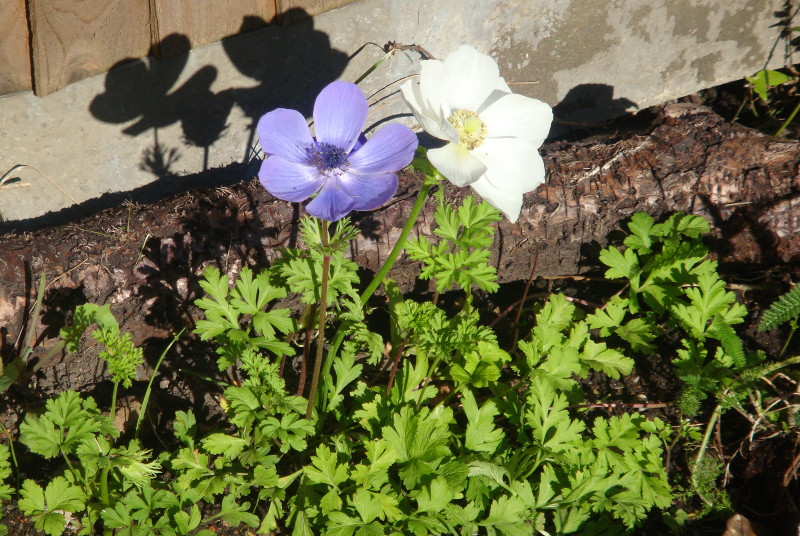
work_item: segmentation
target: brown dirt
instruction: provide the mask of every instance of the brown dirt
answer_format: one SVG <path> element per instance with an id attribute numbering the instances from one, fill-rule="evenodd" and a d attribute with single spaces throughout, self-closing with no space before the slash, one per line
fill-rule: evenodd
<path id="1" fill-rule="evenodd" d="M 657 217 L 678 210 L 706 216 L 712 224 L 711 247 L 751 312 L 751 319 L 800 276 L 800 142 L 772 139 L 750 129 L 729 124 L 707 107 L 683 103 L 663 107 L 645 133 L 610 135 L 574 143 L 556 142 L 542 149 L 548 169 L 548 182 L 528 197 L 518 224 L 501 223 L 493 256 L 504 287 L 498 297 L 484 303 L 489 316 L 503 310 L 517 298 L 530 273 L 538 243 L 537 286 L 542 290 L 556 282 L 563 291 L 604 294 L 604 290 L 581 281 L 580 276 L 600 273 L 596 253 L 619 234 L 620 222 L 641 209 Z M 31 233 L 6 233 L 0 240 L 0 352 L 6 362 L 29 330 L 34 330 L 37 358 L 51 348 L 74 307 L 85 302 L 109 304 L 121 325 L 144 350 L 150 368 L 176 331 L 193 325 L 199 314 L 192 302 L 202 295 L 197 278 L 209 264 L 235 275 L 243 266 L 267 266 L 282 246 L 295 246 L 300 207 L 273 199 L 254 179 L 227 187 L 194 190 L 147 205 L 129 203 L 68 224 Z M 110 398 L 110 382 L 93 346 L 89 345 L 76 354 L 62 355 L 35 374 L 27 386 L 16 386 L 0 396 L 1 423 L 14 432 L 27 410 L 66 388 L 96 396 L 101 404 Z M 189 406 L 207 418 L 216 387 L 185 372 L 214 373 L 212 350 L 191 337 L 184 337 L 161 368 L 154 392 L 153 432 L 156 437 L 167 435 L 162 428 L 176 410 Z M 405 174 L 396 200 L 377 212 L 358 215 L 356 222 L 363 232 L 352 248 L 353 259 L 368 272 L 375 271 L 396 240 L 417 190 L 418 178 Z M 772 482 L 782 480 L 794 454 L 788 450 L 778 457 L 771 443 L 763 464 L 743 463 L 741 482 L 751 482 L 754 475 L 781 473 Z M 663 363 L 650 363 L 653 373 L 627 390 L 657 402 L 673 390 Z M 415 264 L 402 259 L 391 274 L 405 291 L 428 292 L 427 283 L 417 281 Z M 43 272 L 48 280 L 41 320 L 29 318 L 38 278 Z M 755 334 L 751 325 L 746 336 L 749 345 L 776 352 L 783 340 Z M 433 220 L 430 202 L 415 231 L 428 234 Z M 144 380 L 122 395 L 136 396 L 144 390 Z M 454 199 L 470 192 L 447 187 L 446 195 Z"/>

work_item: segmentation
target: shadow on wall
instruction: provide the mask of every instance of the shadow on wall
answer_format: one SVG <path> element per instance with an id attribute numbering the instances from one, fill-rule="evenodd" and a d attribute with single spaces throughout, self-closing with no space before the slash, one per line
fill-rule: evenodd
<path id="1" fill-rule="evenodd" d="M 553 109 L 555 120 L 549 136 L 547 140 L 564 139 L 570 139 L 578 135 L 585 135 L 587 130 L 591 131 L 597 127 L 601 127 L 603 121 L 618 117 L 630 112 L 631 108 L 638 109 L 638 104 L 624 97 L 614 98 L 614 87 L 608 84 L 596 83 L 575 85 Z"/>
<path id="2" fill-rule="evenodd" d="M 243 148 L 243 162 L 248 163 L 254 155 L 253 146 L 257 121 L 266 112 L 277 107 L 294 108 L 309 116 L 315 95 L 326 85 L 340 76 L 348 60 L 346 53 L 331 49 L 329 37 L 324 33 L 314 30 L 314 22 L 303 9 L 293 9 L 281 16 L 282 21 L 302 21 L 290 26 L 273 24 L 261 30 L 229 38 L 221 43 L 233 66 L 257 84 L 245 87 L 233 87 L 216 92 L 210 88 L 218 76 L 218 70 L 210 64 L 187 76 L 184 72 L 189 57 L 185 53 L 168 59 L 156 60 L 149 59 L 125 60 L 107 74 L 105 91 L 94 98 L 89 108 L 94 117 L 104 122 L 117 124 L 130 123 L 121 132 L 134 137 L 152 131 L 153 146 L 143 153 L 141 168 L 162 179 L 174 178 L 176 164 L 182 157 L 180 147 L 169 146 L 159 139 L 159 129 L 179 123 L 183 133 L 181 142 L 186 146 L 201 147 L 204 155 L 203 170 L 207 170 L 209 148 L 225 134 L 229 114 L 236 105 L 251 119 L 250 133 L 247 146 Z M 173 34 L 164 38 L 151 52 L 190 50 L 191 44 L 185 35 Z M 257 17 L 244 17 L 241 26 L 242 32 L 268 23 Z M 179 78 L 187 81 L 178 84 Z"/>
<path id="3" fill-rule="evenodd" d="M 158 177 L 154 182 L 127 192 L 107 193 L 97 198 L 34 218 L 6 223 L 0 221 L 0 235 L 14 231 L 30 231 L 67 223 L 128 201 L 147 203 L 193 188 L 228 185 L 255 177 L 260 163 L 254 151 L 255 129 L 258 119 L 265 113 L 277 107 L 295 108 L 308 117 L 311 113 L 315 97 L 322 88 L 340 77 L 349 59 L 345 53 L 331 48 L 328 34 L 315 30 L 313 21 L 303 9 L 292 9 L 281 16 L 280 20 L 265 21 L 257 17 L 244 17 L 241 26 L 242 32 L 269 23 L 270 25 L 257 31 L 232 37 L 222 42 L 225 52 L 236 69 L 253 80 L 252 84 L 215 91 L 211 88 L 219 74 L 216 67 L 208 64 L 191 73 L 185 72 L 188 61 L 189 40 L 185 35 L 175 34 L 166 37 L 150 51 L 175 56 L 164 59 L 130 59 L 120 62 L 106 74 L 105 91 L 94 97 L 89 106 L 90 113 L 99 121 L 121 125 L 123 133 L 132 137 L 152 135 L 153 144 L 143 152 L 140 167 Z M 248 142 L 242 149 L 242 160 L 222 167 L 209 168 L 208 159 L 210 147 L 226 133 L 229 116 L 235 105 L 251 120 Z M 203 172 L 188 175 L 179 173 L 184 156 L 181 151 L 189 146 L 203 148 Z M 180 140 L 159 138 L 160 129 L 179 123 L 183 134 Z"/>

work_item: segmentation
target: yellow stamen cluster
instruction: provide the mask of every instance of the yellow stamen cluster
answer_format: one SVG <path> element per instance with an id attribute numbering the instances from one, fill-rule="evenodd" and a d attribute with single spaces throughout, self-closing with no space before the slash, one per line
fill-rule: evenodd
<path id="1" fill-rule="evenodd" d="M 485 125 L 476 113 L 466 110 L 457 110 L 448 118 L 448 122 L 453 125 L 457 132 L 459 137 L 459 144 L 471 151 L 482 144 L 486 136 L 487 130 Z"/>

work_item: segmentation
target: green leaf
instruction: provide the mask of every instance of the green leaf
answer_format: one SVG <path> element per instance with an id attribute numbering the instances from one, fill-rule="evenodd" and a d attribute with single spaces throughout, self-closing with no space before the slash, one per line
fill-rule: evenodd
<path id="1" fill-rule="evenodd" d="M 800 315 L 800 285 L 797 285 L 789 291 L 778 298 L 778 300 L 771 304 L 767 311 L 764 312 L 758 326 L 758 332 L 766 331 L 792 320 L 797 320 Z"/>
<path id="2" fill-rule="evenodd" d="M 490 509 L 488 517 L 478 525 L 485 527 L 492 527 L 509 536 L 530 536 L 532 528 L 525 523 L 525 516 L 526 508 L 524 503 L 520 498 L 512 496 L 502 496 L 497 499 L 493 500 Z"/>
<path id="3" fill-rule="evenodd" d="M 246 502 L 240 505 L 236 503 L 236 498 L 232 495 L 225 495 L 222 500 L 219 516 L 228 523 L 235 526 L 243 523 L 251 527 L 257 527 L 260 521 L 258 516 L 247 511 L 250 507 L 250 503 Z"/>
<path id="4" fill-rule="evenodd" d="M 625 324 L 618 327 L 615 332 L 618 336 L 630 344 L 632 350 L 642 353 L 650 353 L 656 350 L 656 346 L 651 342 L 658 337 L 659 329 L 651 322 L 643 318 L 633 318 Z"/>
<path id="5" fill-rule="evenodd" d="M 324 445 L 319 445 L 316 450 L 316 455 L 311 457 L 311 466 L 306 466 L 304 470 L 306 476 L 311 482 L 329 485 L 335 488 L 348 479 L 348 469 L 346 465 L 339 465 L 334 452 Z"/>
<path id="6" fill-rule="evenodd" d="M 63 533 L 66 523 L 66 518 L 63 512 L 80 512 L 84 510 L 86 497 L 81 489 L 72 485 L 63 477 L 56 477 L 49 483 L 44 491 L 40 486 L 31 480 L 26 480 L 23 485 L 19 507 L 25 515 L 32 516 L 35 521 L 35 527 L 51 536 L 59 535 Z"/>
<path id="7" fill-rule="evenodd" d="M 65 391 L 56 398 L 47 401 L 45 413 L 39 417 L 29 413 L 20 427 L 22 441 L 30 450 L 47 458 L 57 457 L 61 452 L 72 453 L 81 443 L 92 440 L 96 434 L 117 435 L 113 423 L 107 418 L 100 415 L 93 399 L 81 400 L 79 394 L 73 391 Z"/>
<path id="8" fill-rule="evenodd" d="M 527 399 L 529 408 L 526 412 L 526 422 L 530 428 L 531 435 L 542 447 L 557 453 L 574 449 L 574 444 L 579 443 L 585 425 L 580 421 L 572 420 L 567 410 L 568 402 L 564 395 L 556 393 L 550 385 L 537 379 L 532 381 Z"/>
<path id="9" fill-rule="evenodd" d="M 352 498 L 353 504 L 363 523 L 367 524 L 382 516 L 383 511 L 381 503 L 378 499 L 376 494 L 362 488 L 358 488 Z"/>
<path id="10" fill-rule="evenodd" d="M 792 77 L 779 71 L 771 70 L 762 70 L 749 77 L 745 77 L 748 82 L 753 86 L 753 89 L 760 98 L 765 101 L 769 100 L 767 93 L 767 90 L 773 87 L 783 84 L 792 80 Z"/>
<path id="11" fill-rule="evenodd" d="M 466 448 L 478 452 L 493 453 L 503 441 L 504 435 L 502 429 L 495 428 L 494 419 L 499 413 L 494 402 L 489 399 L 479 410 L 474 396 L 470 390 L 465 390 L 462 395 L 462 404 L 468 421 L 465 444 Z"/>
<path id="12" fill-rule="evenodd" d="M 596 329 L 600 330 L 600 335 L 606 337 L 615 332 L 622 323 L 627 313 L 628 300 L 615 295 L 605 305 L 604 309 L 597 309 L 594 314 L 591 314 L 586 317 L 586 322 L 591 329 Z"/>
<path id="13" fill-rule="evenodd" d="M 292 536 L 316 536 L 312 530 L 310 524 L 306 515 L 303 511 L 299 511 L 295 516 L 293 525 Z"/>
<path id="14" fill-rule="evenodd" d="M 605 275 L 608 278 L 613 279 L 624 278 L 632 281 L 635 280 L 640 270 L 638 258 L 633 249 L 627 249 L 623 252 L 613 246 L 600 251 L 599 260 L 609 267 Z"/>
<path id="15" fill-rule="evenodd" d="M 341 394 L 348 385 L 359 378 L 363 369 L 363 365 L 359 364 L 355 365 L 355 357 L 354 353 L 348 352 L 341 352 L 335 358 L 332 367 L 336 381 L 330 387 L 328 409 L 331 410 L 336 407 L 342 402 L 344 398 Z"/>
<path id="16" fill-rule="evenodd" d="M 19 501 L 18 505 L 21 511 L 26 515 L 32 515 L 43 512 L 45 509 L 45 502 L 44 491 L 34 480 L 26 479 L 23 483 L 21 494 L 22 497 Z"/>
<path id="17" fill-rule="evenodd" d="M 377 489 L 384 484 L 388 482 L 388 470 L 397 460 L 399 456 L 396 450 L 390 447 L 384 439 L 380 438 L 370 441 L 364 441 L 365 449 L 365 454 L 369 463 L 367 464 L 362 463 L 355 466 L 352 472 L 352 477 L 358 485 L 373 489 Z"/>
<path id="18" fill-rule="evenodd" d="M 199 509 L 197 505 L 191 505 L 190 513 L 183 510 L 176 512 L 173 516 L 174 523 L 180 534 L 187 534 L 197 528 L 201 520 Z"/>
<path id="19" fill-rule="evenodd" d="M 633 360 L 622 355 L 619 351 L 607 348 L 605 343 L 596 343 L 590 340 L 585 343 L 583 351 L 580 355 L 580 359 L 582 364 L 596 370 L 603 372 L 613 379 L 618 379 L 622 375 L 626 375 L 631 372 L 633 365 Z"/>
<path id="20" fill-rule="evenodd" d="M 626 238 L 624 242 L 627 247 L 633 249 L 640 255 L 645 255 L 651 253 L 653 244 L 651 235 L 654 224 L 652 217 L 648 214 L 644 212 L 637 212 L 632 215 L 631 220 L 628 227 L 632 234 Z"/>
<path id="21" fill-rule="evenodd" d="M 487 387 L 500 378 L 503 364 L 511 360 L 510 355 L 493 342 L 479 341 L 475 349 L 464 356 L 464 365 L 455 364 L 451 365 L 451 374 L 458 383 L 465 383 L 478 388 Z"/>
<path id="22" fill-rule="evenodd" d="M 205 450 L 212 454 L 218 455 L 222 454 L 226 458 L 230 460 L 235 459 L 248 444 L 249 440 L 242 438 L 220 433 L 214 433 L 203 439 L 202 443 Z"/>
<path id="23" fill-rule="evenodd" d="M 462 497 L 461 493 L 451 488 L 446 479 L 440 476 L 433 479 L 430 483 L 425 485 L 417 494 L 415 498 L 417 503 L 417 512 L 423 512 L 438 513 L 445 509 L 448 504 Z"/>
<path id="24" fill-rule="evenodd" d="M 187 412 L 180 410 L 175 413 L 175 420 L 173 424 L 173 428 L 177 439 L 189 447 L 194 448 L 196 433 L 197 435 L 197 428 L 196 419 L 194 415 L 191 411 Z"/>
<path id="25" fill-rule="evenodd" d="M 494 463 L 477 460 L 469 463 L 469 477 L 480 476 L 488 478 L 494 485 L 498 486 L 510 491 L 511 489 L 506 482 L 509 478 L 508 470 Z"/>

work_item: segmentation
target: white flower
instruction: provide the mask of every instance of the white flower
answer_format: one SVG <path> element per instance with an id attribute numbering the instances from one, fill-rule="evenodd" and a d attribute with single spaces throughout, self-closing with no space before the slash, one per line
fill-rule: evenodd
<path id="1" fill-rule="evenodd" d="M 551 108 L 541 101 L 512 93 L 502 77 L 494 60 L 469 46 L 462 46 L 443 61 L 429 60 L 423 62 L 419 78 L 408 82 L 401 87 L 402 95 L 424 129 L 432 136 L 450 142 L 443 147 L 427 151 L 429 160 L 445 177 L 458 186 L 470 185 L 481 197 L 500 210 L 513 222 L 518 219 L 524 193 L 532 191 L 545 180 L 544 162 L 538 152 L 549 131 L 553 116 Z"/>

